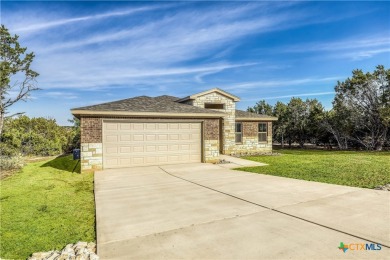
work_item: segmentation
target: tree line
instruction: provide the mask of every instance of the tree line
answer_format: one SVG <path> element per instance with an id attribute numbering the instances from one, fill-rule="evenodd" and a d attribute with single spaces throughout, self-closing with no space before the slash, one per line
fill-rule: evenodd
<path id="1" fill-rule="evenodd" d="M 330 110 L 325 110 L 322 104 L 316 99 L 303 99 L 294 97 L 286 104 L 279 101 L 273 106 L 262 100 L 256 103 L 253 107 L 249 107 L 247 111 L 278 117 L 278 121 L 273 124 L 273 134 L 274 140 L 281 143 L 283 148 L 287 143 L 290 147 L 295 142 L 302 148 L 307 143 L 324 145 L 330 147 L 335 144 L 340 150 L 355 149 L 382 150 L 384 146 L 390 147 L 390 133 L 389 129 L 390 121 L 390 69 L 386 69 L 380 64 L 373 73 L 365 73 L 361 70 L 353 70 L 352 77 L 340 82 L 335 86 L 335 96 Z"/>

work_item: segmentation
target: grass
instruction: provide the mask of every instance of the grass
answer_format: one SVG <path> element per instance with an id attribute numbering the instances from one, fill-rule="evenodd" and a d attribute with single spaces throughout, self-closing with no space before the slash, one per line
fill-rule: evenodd
<path id="1" fill-rule="evenodd" d="M 268 164 L 270 166 L 238 168 L 241 170 L 257 173 L 312 181 L 359 187 L 366 188 L 373 188 L 379 185 L 390 183 L 390 152 L 374 152 L 332 151 L 310 150 L 277 150 L 282 156 L 254 156 L 244 157 L 247 159 Z"/>
<path id="2" fill-rule="evenodd" d="M 0 181 L 0 203 L 1 207 L 0 218 L 0 259 L 26 259 L 31 253 L 56 249 L 62 249 L 65 245 L 79 241 L 95 241 L 95 209 L 93 191 L 93 174 L 80 174 L 80 165 L 73 161 L 71 156 L 56 157 L 49 161 L 42 161 L 27 164 L 22 170 L 12 176 Z"/>

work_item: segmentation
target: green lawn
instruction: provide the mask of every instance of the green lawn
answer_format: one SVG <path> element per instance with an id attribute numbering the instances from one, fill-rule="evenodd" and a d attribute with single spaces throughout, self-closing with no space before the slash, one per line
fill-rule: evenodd
<path id="1" fill-rule="evenodd" d="M 95 241 L 95 209 L 93 191 L 93 174 L 79 174 L 80 168 L 70 156 L 54 158 L 49 161 L 30 163 L 19 172 L 8 178 L 0 181 L 1 224 L 0 229 L 0 259 L 24 259 L 34 252 L 61 249 L 67 244 L 79 241 Z"/>
<path id="2" fill-rule="evenodd" d="M 269 166 L 257 167 L 246 167 L 238 169 L 250 172 L 272 175 L 305 180 L 328 183 L 367 188 L 373 188 L 379 185 L 390 183 L 390 152 L 374 152 L 332 151 L 308 150 L 275 150 L 283 155 L 280 156 L 250 156 L 244 158 L 251 160 L 269 164 Z"/>

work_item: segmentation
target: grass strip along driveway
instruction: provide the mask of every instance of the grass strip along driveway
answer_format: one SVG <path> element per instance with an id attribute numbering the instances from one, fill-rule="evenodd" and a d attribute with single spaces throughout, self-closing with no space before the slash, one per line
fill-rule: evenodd
<path id="1" fill-rule="evenodd" d="M 373 188 L 379 185 L 390 183 L 390 152 L 376 152 L 332 151 L 310 150 L 274 150 L 282 154 L 279 156 L 253 156 L 243 157 L 247 159 L 268 164 L 268 166 L 238 168 L 244 171 L 271 175 L 298 179 L 312 181 L 335 184 L 366 188 Z"/>
<path id="2" fill-rule="evenodd" d="M 34 252 L 62 249 L 66 244 L 81 241 L 95 241 L 95 210 L 93 190 L 93 174 L 79 174 L 80 170 L 79 163 L 76 167 L 77 161 L 73 161 L 71 156 L 64 156 L 48 161 L 29 163 L 19 172 L 8 178 L 1 180 L 0 185 L 1 220 L 0 233 L 0 258 L 7 259 L 24 259 Z"/>

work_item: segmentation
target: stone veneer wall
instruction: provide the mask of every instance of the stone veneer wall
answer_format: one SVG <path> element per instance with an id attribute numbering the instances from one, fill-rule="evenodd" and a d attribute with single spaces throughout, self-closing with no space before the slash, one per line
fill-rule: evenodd
<path id="1" fill-rule="evenodd" d="M 84 172 L 97 170 L 101 170 L 103 165 L 102 134 L 102 118 L 84 117 L 80 118 L 81 138 L 81 171 Z"/>
<path id="2" fill-rule="evenodd" d="M 219 154 L 219 119 L 205 119 L 204 122 L 204 157 L 206 162 L 214 162 L 218 160 Z"/>
<path id="3" fill-rule="evenodd" d="M 188 104 L 199 107 L 204 108 L 204 103 L 217 103 L 224 104 L 224 109 L 216 109 L 216 111 L 227 113 L 227 116 L 225 116 L 222 124 L 223 134 L 223 147 L 222 151 L 224 154 L 228 154 L 232 153 L 235 149 L 235 102 L 230 98 L 215 92 L 198 97 L 190 102 L 185 102 Z M 219 130 L 217 132 L 219 135 Z"/>
<path id="4" fill-rule="evenodd" d="M 82 117 L 80 121 L 81 133 L 81 168 L 82 172 L 101 170 L 103 167 L 103 158 L 102 135 L 102 118 L 94 117 Z M 204 158 L 206 162 L 213 162 L 217 160 L 219 155 L 219 119 L 204 119 Z M 134 118 L 120 117 L 112 117 L 110 118 L 133 119 Z M 149 119 L 159 119 L 157 118 L 146 118 Z M 173 119 L 177 121 L 181 119 Z M 141 118 L 135 118 L 138 119 L 143 119 Z"/>
<path id="5" fill-rule="evenodd" d="M 267 122 L 267 142 L 263 142 L 259 143 L 258 140 L 258 122 L 241 122 L 243 127 L 243 133 L 242 144 L 235 144 L 235 151 L 230 154 L 242 155 L 243 154 L 254 154 L 262 152 L 272 152 L 272 122 Z"/>

